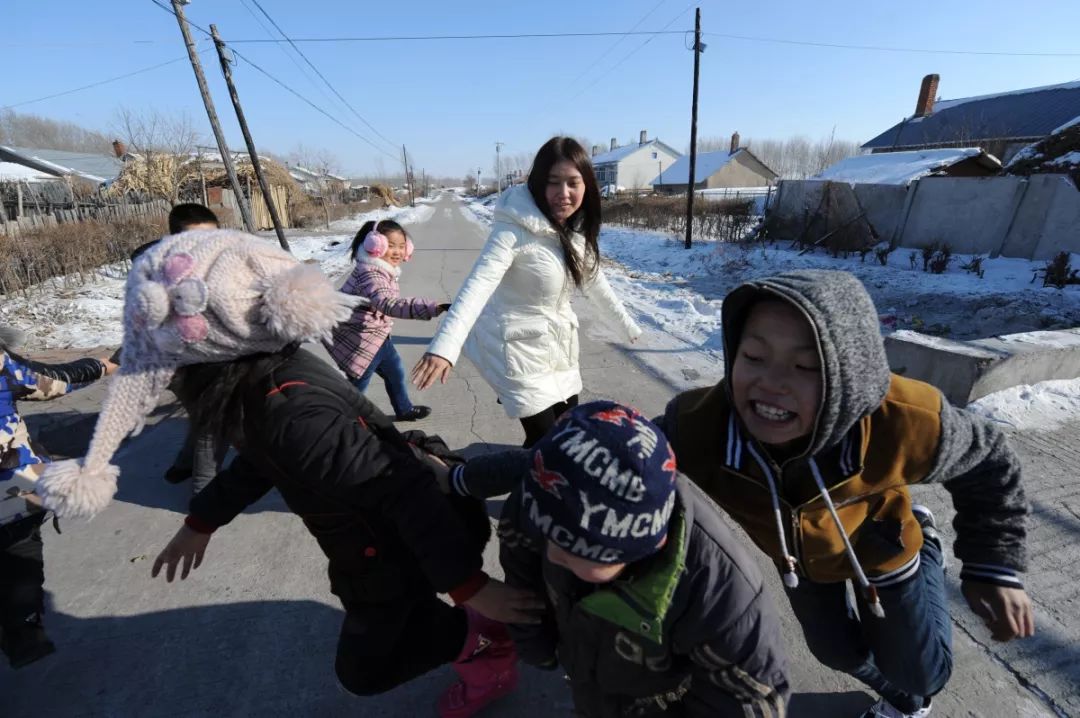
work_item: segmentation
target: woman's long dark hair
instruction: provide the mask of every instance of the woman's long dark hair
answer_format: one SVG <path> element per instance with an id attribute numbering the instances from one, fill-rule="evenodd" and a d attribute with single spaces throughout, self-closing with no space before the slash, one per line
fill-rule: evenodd
<path id="1" fill-rule="evenodd" d="M 250 355 L 226 362 L 205 363 L 187 366 L 178 369 L 170 386 L 189 415 L 193 432 L 211 434 L 219 441 L 239 446 L 243 445 L 243 397 L 251 386 L 286 361 L 297 349 L 299 345 L 293 344 L 276 353 Z"/>
<path id="2" fill-rule="evenodd" d="M 580 287 L 595 274 L 599 266 L 598 236 L 601 224 L 601 201 L 594 170 L 588 152 L 573 138 L 559 136 L 551 139 L 542 146 L 535 157 L 528 179 L 527 185 L 536 205 L 557 231 L 562 248 L 567 271 L 576 286 Z M 562 225 L 553 218 L 546 197 L 546 189 L 549 176 L 555 164 L 563 160 L 569 160 L 580 172 L 585 186 L 585 193 L 581 207 Z M 585 248 L 583 256 L 574 251 L 570 236 L 570 232 L 579 232 L 585 237 Z"/>
<path id="3" fill-rule="evenodd" d="M 367 235 L 377 227 L 379 232 L 384 234 L 388 232 L 396 231 L 407 237 L 407 233 L 403 227 L 394 220 L 385 219 L 383 220 L 369 221 L 362 225 L 356 234 L 350 246 L 350 260 L 355 261 L 357 255 L 360 250 Z"/>

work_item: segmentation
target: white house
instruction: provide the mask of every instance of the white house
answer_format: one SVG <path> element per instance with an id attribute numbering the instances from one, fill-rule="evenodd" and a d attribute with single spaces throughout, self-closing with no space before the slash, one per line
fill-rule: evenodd
<path id="1" fill-rule="evenodd" d="M 779 176 L 745 148 L 739 146 L 739 135 L 736 131 L 732 137 L 729 151 L 697 153 L 694 171 L 694 190 L 729 188 L 764 187 L 773 183 Z M 667 170 L 653 177 L 650 184 L 656 192 L 664 194 L 683 193 L 687 191 L 689 176 L 689 156 L 683 156 Z"/>
<path id="2" fill-rule="evenodd" d="M 598 183 L 602 190 L 609 187 L 618 190 L 646 190 L 651 189 L 650 181 L 680 158 L 680 154 L 674 149 L 657 139 L 647 140 L 647 132 L 643 129 L 640 134 L 639 143 L 618 147 L 615 138 L 611 139 L 610 151 L 602 153 L 598 152 L 602 146 L 594 146 L 592 159 Z"/>

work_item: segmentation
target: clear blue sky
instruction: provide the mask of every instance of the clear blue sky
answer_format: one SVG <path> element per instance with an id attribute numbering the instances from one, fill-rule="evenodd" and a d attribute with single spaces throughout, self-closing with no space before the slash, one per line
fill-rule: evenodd
<path id="1" fill-rule="evenodd" d="M 614 136 L 624 143 L 644 128 L 681 151 L 688 145 L 692 58 L 684 35 L 657 36 L 626 59 L 645 37 L 611 38 L 301 44 L 302 50 L 361 114 L 391 141 L 407 144 L 418 170 L 459 177 L 481 165 L 488 174 L 495 140 L 504 141 L 507 153 L 532 152 L 551 134 L 562 132 L 606 143 Z M 912 112 L 923 74 L 941 74 L 940 96 L 953 98 L 1080 79 L 1080 57 L 1012 57 L 850 50 L 767 43 L 707 36 L 701 71 L 699 136 L 784 137 L 799 133 L 815 138 L 835 130 L 838 137 L 865 141 Z M 902 4 L 840 0 L 777 0 L 767 3 L 701 1 L 704 31 L 814 42 L 955 50 L 1080 53 L 1080 4 L 1073 0 L 956 2 L 913 0 Z M 0 95 L 0 108 L 184 56 L 176 21 L 149 1 L 2 0 L 0 10 L 8 66 Z M 292 37 L 627 31 L 652 10 L 638 29 L 692 29 L 694 13 L 684 0 L 512 0 L 448 3 L 443 0 L 354 1 L 350 0 L 261 0 L 264 8 Z M 286 153 L 298 143 L 331 150 L 349 174 L 373 173 L 380 155 L 387 171 L 396 170 L 392 161 L 241 63 L 234 74 L 258 146 Z M 108 131 L 118 105 L 189 113 L 211 137 L 190 66 L 178 63 L 110 84 L 14 109 Z M 394 150 L 307 78 L 276 45 L 236 45 L 241 52 L 392 154 Z M 189 19 L 204 26 L 215 22 L 225 40 L 269 37 L 240 0 L 195 0 L 186 8 Z M 202 56 L 230 146 L 242 144 L 212 51 Z"/>

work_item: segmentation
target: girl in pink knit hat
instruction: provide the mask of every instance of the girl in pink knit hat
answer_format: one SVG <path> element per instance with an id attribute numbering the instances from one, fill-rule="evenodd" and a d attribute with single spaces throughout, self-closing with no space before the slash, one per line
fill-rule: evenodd
<path id="1" fill-rule="evenodd" d="M 110 461 L 125 436 L 138 431 L 170 381 L 195 427 L 236 448 L 238 456 L 192 499 L 186 521 L 154 562 L 153 577 L 164 568 L 169 582 L 200 566 L 212 536 L 275 487 L 292 512 L 300 516 L 328 559 L 329 584 L 345 609 L 335 665 L 341 685 L 357 695 L 379 694 L 449 662 L 462 678 L 438 703 L 443 718 L 464 718 L 517 686 L 516 654 L 503 622 L 528 623 L 543 601 L 525 591 L 508 587 L 483 573 L 482 551 L 491 530 L 483 502 L 446 496 L 448 465 L 461 464 L 438 437 L 398 432 L 391 420 L 352 387 L 334 368 L 298 344 L 328 338 L 333 327 L 346 319 L 362 299 L 337 291 L 316 266 L 303 264 L 265 240 L 226 230 L 188 232 L 165 238 L 136 262 L 127 280 L 123 364 L 111 383 L 86 458 L 50 464 L 37 486 L 45 506 L 61 516 L 91 516 L 106 507 L 115 492 L 120 469 Z M 448 593 L 454 604 L 440 601 L 438 593 Z"/>
<path id="2" fill-rule="evenodd" d="M 332 341 L 327 348 L 337 364 L 346 374 L 359 391 L 365 392 L 375 373 L 382 377 L 398 421 L 415 421 L 427 417 L 431 412 L 430 407 L 412 404 L 408 394 L 403 363 L 390 336 L 394 318 L 430 320 L 449 309 L 449 303 L 440 304 L 428 299 L 400 297 L 399 282 L 402 264 L 410 260 L 414 247 L 403 227 L 393 220 L 366 222 L 355 236 L 349 251 L 356 266 L 341 291 L 366 298 L 370 303 L 355 309 L 350 319 L 334 328 Z"/>

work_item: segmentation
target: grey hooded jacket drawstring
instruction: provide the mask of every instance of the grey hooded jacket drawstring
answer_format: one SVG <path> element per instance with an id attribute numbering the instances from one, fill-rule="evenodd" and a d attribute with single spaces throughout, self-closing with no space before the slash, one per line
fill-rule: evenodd
<path id="1" fill-rule="evenodd" d="M 842 539 L 848 559 L 854 571 L 861 590 L 868 603 L 871 612 L 875 617 L 883 618 L 885 614 L 875 587 L 871 585 L 858 559 L 845 529 L 838 515 L 815 459 L 810 456 L 809 465 L 819 492 Z M 789 590 L 798 587 L 799 579 L 796 570 L 797 560 L 788 549 L 776 481 L 770 467 L 751 442 L 746 445 L 762 471 L 769 487 L 776 527 L 784 565 L 783 583 Z"/>

